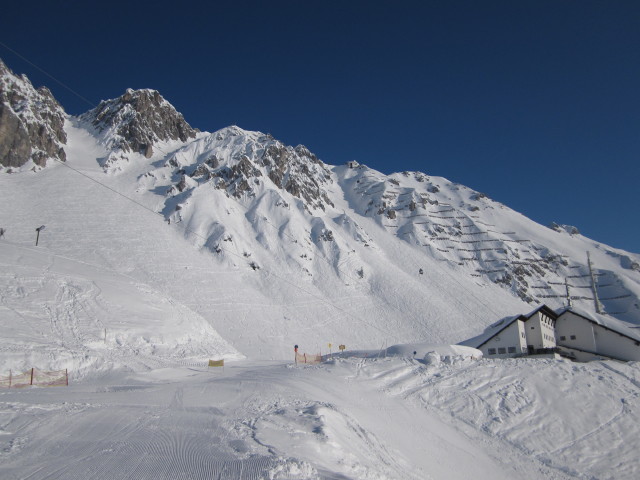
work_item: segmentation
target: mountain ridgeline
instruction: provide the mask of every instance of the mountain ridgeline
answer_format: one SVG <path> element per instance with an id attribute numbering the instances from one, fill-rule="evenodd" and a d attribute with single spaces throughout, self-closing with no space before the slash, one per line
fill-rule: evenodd
<path id="1" fill-rule="evenodd" d="M 17 77 L 0 61 L 0 166 L 3 173 L 45 169 L 65 159 L 70 125 L 87 133 L 105 154 L 94 158 L 106 181 L 111 178 L 131 178 L 130 192 L 159 212 L 170 226 L 180 224 L 191 246 L 218 258 L 222 264 L 283 272 L 293 281 L 311 283 L 322 291 L 331 275 L 331 285 L 351 288 L 404 312 L 403 297 L 423 296 L 442 311 L 455 310 L 460 295 L 469 295 L 485 306 L 501 295 L 511 298 L 502 305 L 545 303 L 556 308 L 570 301 L 584 309 L 601 312 L 640 325 L 640 257 L 585 238 L 572 226 L 543 227 L 483 194 L 440 177 L 409 171 L 387 175 L 354 162 L 337 166 L 325 164 L 304 146 L 287 146 L 270 135 L 230 126 L 209 134 L 192 128 L 175 108 L 155 90 L 128 90 L 118 99 L 102 101 L 96 108 L 78 117 L 69 117 L 45 87 L 36 90 L 25 76 Z M 420 287 L 422 281 L 436 274 L 458 290 L 453 291 L 440 281 Z M 406 315 L 420 317 L 419 310 Z M 399 279 L 406 278 L 406 284 L 397 285 Z M 485 325 L 496 319 L 486 318 Z"/>

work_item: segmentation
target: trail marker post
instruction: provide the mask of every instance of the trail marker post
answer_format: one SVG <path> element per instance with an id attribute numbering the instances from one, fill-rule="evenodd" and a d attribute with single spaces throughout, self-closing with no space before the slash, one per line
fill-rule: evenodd
<path id="1" fill-rule="evenodd" d="M 341 353 L 343 356 L 344 351 L 346 348 L 347 347 L 343 344 L 339 345 L 339 347 L 340 351 L 341 349 Z"/>
<path id="2" fill-rule="evenodd" d="M 297 363 L 297 356 L 298 348 L 299 348 L 297 344 L 295 345 L 294 346 L 295 363 L 296 365 Z"/>
<path id="3" fill-rule="evenodd" d="M 331 347 L 332 349 L 332 344 L 330 343 L 328 343 L 328 347 L 330 351 L 329 359 L 330 358 L 332 357 L 332 352 Z"/>
<path id="4" fill-rule="evenodd" d="M 43 225 L 39 226 L 41 227 L 36 228 L 37 235 L 36 240 L 35 246 L 38 246 L 39 237 L 40 233 L 41 230 L 45 229 L 45 226 Z"/>

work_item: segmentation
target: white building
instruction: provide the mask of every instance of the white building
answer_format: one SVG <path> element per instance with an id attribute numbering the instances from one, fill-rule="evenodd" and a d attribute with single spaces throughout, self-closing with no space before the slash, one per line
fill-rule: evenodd
<path id="1" fill-rule="evenodd" d="M 586 361 L 601 358 L 608 358 L 628 361 L 632 360 L 636 361 L 640 360 L 640 327 L 605 316 L 583 312 L 574 308 L 568 308 L 557 312 L 558 316 L 556 323 L 556 336 L 558 345 L 563 355 L 579 361 Z"/>
<path id="2" fill-rule="evenodd" d="M 471 346 L 480 350 L 486 358 L 499 358 L 529 355 L 549 355 L 556 356 L 555 322 L 557 317 L 556 313 L 545 305 L 541 305 L 528 314 L 507 318 L 495 323 L 481 335 L 461 343 L 462 345 Z"/>
<path id="3" fill-rule="evenodd" d="M 544 355 L 563 356 L 579 361 L 586 361 L 605 358 L 627 361 L 640 361 L 640 326 L 627 323 L 608 316 L 587 313 L 573 308 L 567 308 L 554 311 L 545 305 L 541 305 L 528 314 L 503 319 L 492 325 L 481 335 L 460 343 L 481 350 L 485 358 L 500 358 L 529 355 Z"/>

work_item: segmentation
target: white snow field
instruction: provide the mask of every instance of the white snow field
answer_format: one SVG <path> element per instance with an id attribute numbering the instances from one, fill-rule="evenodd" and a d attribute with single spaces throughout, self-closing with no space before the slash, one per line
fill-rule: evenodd
<path id="1" fill-rule="evenodd" d="M 87 479 L 91 478 L 226 479 L 469 479 L 535 478 L 546 479 L 633 479 L 638 477 L 637 444 L 640 410 L 638 365 L 601 362 L 580 365 L 548 360 L 464 360 L 426 364 L 411 358 L 336 358 L 318 366 L 296 366 L 271 362 L 232 362 L 223 369 L 182 366 L 135 373 L 115 373 L 63 387 L 2 390 L 0 394 L 0 476 L 4 479 Z"/>
<path id="2" fill-rule="evenodd" d="M 419 223 L 365 214 L 370 205 L 359 190 L 378 188 L 366 178 L 383 175 L 368 169 L 331 168 L 326 187 L 334 204 L 325 211 L 306 212 L 299 199 L 261 183 L 254 196 L 236 198 L 205 184 L 173 196 L 167 194 L 179 178 L 167 165 L 171 157 L 188 163 L 212 146 L 222 158 L 229 138 L 249 153 L 257 134 L 232 127 L 219 134 L 222 144 L 214 143 L 214 134 L 202 134 L 190 144 L 159 143 L 151 160 L 134 153 L 101 167 L 106 151 L 76 119 L 68 120 L 67 165 L 53 164 L 37 172 L 26 169 L 0 174 L 0 226 L 7 231 L 0 241 L 0 377 L 37 369 L 69 371 L 69 387 L 0 388 L 0 479 L 9 479 L 547 479 L 639 479 L 640 369 L 637 363 L 597 362 L 582 364 L 546 359 L 487 360 L 453 344 L 475 335 L 500 318 L 528 311 L 533 307 L 480 272 L 442 239 L 425 248 Z M 588 247 L 602 272 L 614 279 L 606 308 L 624 308 L 621 318 L 637 322 L 638 256 L 545 228 L 497 204 L 480 211 L 482 221 L 536 240 L 530 250 L 517 244 L 508 255 L 546 257 L 542 245 L 569 258 L 558 274 L 542 273 L 555 281 L 572 270 L 584 276 L 584 265 L 575 264 Z M 317 365 L 292 365 L 294 343 L 306 354 L 329 353 L 329 342 L 335 357 Z M 465 188 L 431 177 L 456 204 L 471 201 Z M 419 185 L 423 181 L 396 173 L 390 180 Z M 543 287 L 555 294 L 565 288 L 550 282 Z M 207 366 L 208 360 L 222 360 L 225 368 Z M 481 261 L 497 262 L 490 251 Z M 35 247 L 36 228 L 44 224 Z M 563 302 L 550 296 L 552 307 Z M 336 356 L 339 344 L 347 350 Z"/>

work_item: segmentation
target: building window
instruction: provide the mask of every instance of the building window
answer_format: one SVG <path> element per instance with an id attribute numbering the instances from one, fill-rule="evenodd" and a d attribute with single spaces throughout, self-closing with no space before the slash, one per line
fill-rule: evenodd
<path id="1" fill-rule="evenodd" d="M 499 347 L 498 349 L 498 353 L 501 354 L 506 354 L 506 349 L 503 347 Z"/>
<path id="2" fill-rule="evenodd" d="M 516 348 L 514 347 L 508 347 L 508 353 L 516 353 Z"/>
<path id="3" fill-rule="evenodd" d="M 562 341 L 566 341 L 566 336 L 560 336 L 560 340 Z"/>
<path id="4" fill-rule="evenodd" d="M 572 340 L 576 340 L 576 336 L 575 335 L 571 335 L 570 338 Z"/>
<path id="5" fill-rule="evenodd" d="M 496 353 L 496 349 L 494 348 L 489 348 L 488 350 L 488 354 L 491 355 L 495 355 Z"/>
<path id="6" fill-rule="evenodd" d="M 529 327 L 533 330 L 535 327 L 533 326 Z"/>

